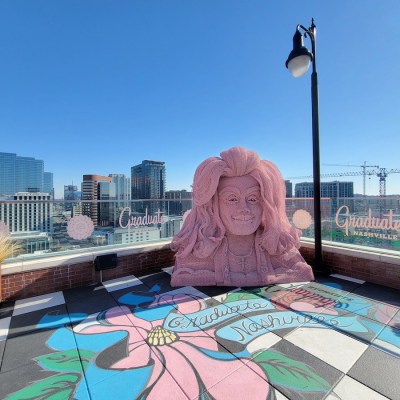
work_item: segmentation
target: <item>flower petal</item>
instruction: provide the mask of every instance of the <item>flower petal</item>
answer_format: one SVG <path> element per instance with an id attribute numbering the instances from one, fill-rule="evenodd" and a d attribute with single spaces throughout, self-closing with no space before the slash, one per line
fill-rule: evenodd
<path id="1" fill-rule="evenodd" d="M 142 367 L 146 366 L 149 364 L 151 353 L 149 346 L 144 341 L 133 344 L 135 345 L 129 347 L 128 356 L 120 360 L 112 365 L 111 368 L 118 369 L 128 369 Z"/>
<path id="2" fill-rule="evenodd" d="M 200 331 L 185 333 L 179 333 L 180 340 L 188 342 L 196 347 L 201 348 L 208 350 L 217 351 L 219 348 L 218 343 L 214 336 L 215 330 L 208 330 L 207 333 L 201 330 Z"/>
<path id="3" fill-rule="evenodd" d="M 128 307 L 122 306 L 120 307 L 124 309 L 124 312 L 133 326 L 144 329 L 144 330 L 149 331 L 153 328 L 153 324 L 151 322 L 144 319 L 138 317 L 134 314 L 131 311 Z"/>
<path id="4" fill-rule="evenodd" d="M 160 351 L 162 354 L 163 359 L 166 367 L 169 372 L 174 378 L 185 393 L 191 399 L 198 399 L 201 393 L 199 384 L 196 372 L 191 365 L 188 360 L 181 352 L 177 351 L 172 347 L 162 347 Z M 177 346 L 181 348 L 181 345 Z M 163 389 L 167 389 L 166 387 Z"/>
<path id="5" fill-rule="evenodd" d="M 187 396 L 182 392 L 182 390 L 166 368 L 164 364 L 166 361 L 164 356 L 161 351 L 157 348 L 153 347 L 152 349 L 157 355 L 157 357 L 154 357 L 154 369 L 150 380 L 147 387 L 151 387 L 154 384 L 150 392 L 145 399 L 156 400 L 164 399 L 168 400 L 172 399 L 183 400 L 187 400 Z"/>
<path id="6" fill-rule="evenodd" d="M 173 375 L 185 392 L 193 398 L 199 395 L 190 391 L 190 385 L 193 385 L 193 378 L 189 378 L 194 374 L 194 372 L 189 375 L 188 371 L 195 370 L 205 387 L 214 398 L 225 398 L 242 400 L 244 398 L 255 399 L 265 399 L 269 391 L 269 384 L 256 373 L 255 369 L 259 369 L 260 374 L 262 374 L 261 369 L 254 363 L 249 361 L 248 366 L 238 359 L 230 360 L 217 360 L 204 354 L 196 349 L 195 347 L 184 342 L 180 342 L 179 346 L 174 347 L 175 351 L 188 363 L 191 368 L 186 368 L 177 363 L 178 355 L 173 354 L 173 349 L 165 356 L 167 361 L 174 361 L 166 364 L 167 368 Z M 217 385 L 220 381 L 224 381 L 223 385 Z M 246 385 L 242 384 L 246 381 Z"/>

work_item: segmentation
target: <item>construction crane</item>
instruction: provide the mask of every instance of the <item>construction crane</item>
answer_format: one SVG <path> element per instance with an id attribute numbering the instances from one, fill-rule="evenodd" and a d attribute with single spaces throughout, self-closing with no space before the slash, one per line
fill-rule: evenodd
<path id="1" fill-rule="evenodd" d="M 322 164 L 324 165 L 331 166 L 335 166 L 354 167 L 360 167 L 364 170 L 362 170 L 363 180 L 363 195 L 365 198 L 366 194 L 366 180 L 367 172 L 366 168 L 374 168 L 378 169 L 380 168 L 379 165 L 367 165 L 366 161 L 363 161 L 365 162 L 361 165 L 354 165 L 348 164 L 344 165 L 340 164 Z M 386 192 L 386 186 L 384 192 L 385 194 Z M 373 173 L 371 174 L 367 174 L 369 175 L 373 175 Z"/>
<path id="2" fill-rule="evenodd" d="M 379 168 L 372 170 L 367 170 L 352 172 L 344 172 L 338 173 L 320 174 L 321 178 L 341 177 L 350 176 L 359 176 L 363 175 L 364 177 L 368 175 L 376 175 L 379 179 L 379 195 L 383 197 L 386 196 L 386 179 L 389 174 L 394 173 L 400 173 L 400 169 L 394 169 Z M 312 175 L 304 176 L 290 177 L 285 179 L 305 179 L 312 178 Z M 365 183 L 364 186 L 364 191 L 363 195 L 365 196 Z"/>

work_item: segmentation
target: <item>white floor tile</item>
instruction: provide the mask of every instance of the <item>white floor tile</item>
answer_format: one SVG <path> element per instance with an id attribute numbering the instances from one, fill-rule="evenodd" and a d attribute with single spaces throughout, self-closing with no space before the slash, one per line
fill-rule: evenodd
<path id="1" fill-rule="evenodd" d="M 20 315 L 31 312 L 59 305 L 61 304 L 65 304 L 65 300 L 62 291 L 58 291 L 60 292 L 56 292 L 39 296 L 28 298 L 21 300 L 17 300 L 14 307 L 13 316 Z"/>
<path id="2" fill-rule="evenodd" d="M 167 273 L 171 275 L 172 274 L 173 266 L 165 268 L 162 269 L 162 270 Z"/>
<path id="3" fill-rule="evenodd" d="M 275 391 L 275 395 L 277 400 L 290 400 L 282 394 L 276 390 Z"/>
<path id="4" fill-rule="evenodd" d="M 321 328 L 299 328 L 287 335 L 285 339 L 297 346 L 310 353 L 341 371 L 345 373 L 350 369 L 367 348 L 368 346 L 361 342 L 334 330 L 325 328 L 321 324 Z"/>
<path id="5" fill-rule="evenodd" d="M 279 287 L 282 287 L 288 289 L 299 287 L 301 287 L 310 284 L 310 281 L 305 281 L 303 282 L 296 282 L 292 283 L 278 284 Z"/>
<path id="6" fill-rule="evenodd" d="M 101 282 L 108 292 L 112 292 L 115 291 L 129 287 L 136 286 L 142 284 L 142 283 L 139 279 L 132 275 L 129 275 L 124 277 L 106 281 Z"/>
<path id="7" fill-rule="evenodd" d="M 327 397 L 326 400 L 338 400 L 338 398 L 341 400 L 352 400 L 356 399 L 369 400 L 387 400 L 388 398 L 378 393 L 357 381 L 347 376 L 345 376 L 338 384 L 333 391 L 336 396 L 332 394 Z"/>
<path id="8" fill-rule="evenodd" d="M 251 353 L 268 349 L 283 339 L 271 331 L 266 333 L 258 337 L 247 345 L 247 350 Z"/>
<path id="9" fill-rule="evenodd" d="M 11 317 L 8 317 L 0 319 L 0 341 L 2 341 L 6 340 L 8 333 Z"/>

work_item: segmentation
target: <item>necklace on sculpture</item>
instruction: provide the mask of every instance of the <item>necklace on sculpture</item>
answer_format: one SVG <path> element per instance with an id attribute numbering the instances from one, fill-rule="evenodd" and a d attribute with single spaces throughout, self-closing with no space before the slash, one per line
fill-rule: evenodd
<path id="1" fill-rule="evenodd" d="M 249 262 L 247 259 L 251 257 L 253 253 L 253 246 L 252 244 L 249 254 L 245 255 L 237 255 L 232 252 L 229 248 L 229 245 L 227 248 L 229 255 L 229 259 L 234 261 L 236 265 L 240 267 L 242 272 L 246 272 L 246 270 L 248 270 L 250 266 Z"/>

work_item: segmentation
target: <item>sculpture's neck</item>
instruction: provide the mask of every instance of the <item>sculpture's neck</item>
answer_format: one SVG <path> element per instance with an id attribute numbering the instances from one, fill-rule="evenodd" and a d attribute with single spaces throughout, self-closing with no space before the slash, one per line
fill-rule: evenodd
<path id="1" fill-rule="evenodd" d="M 229 251 L 235 255 L 240 256 L 246 256 L 251 254 L 255 241 L 255 233 L 250 235 L 234 235 L 227 233 L 226 235 L 228 246 Z"/>

